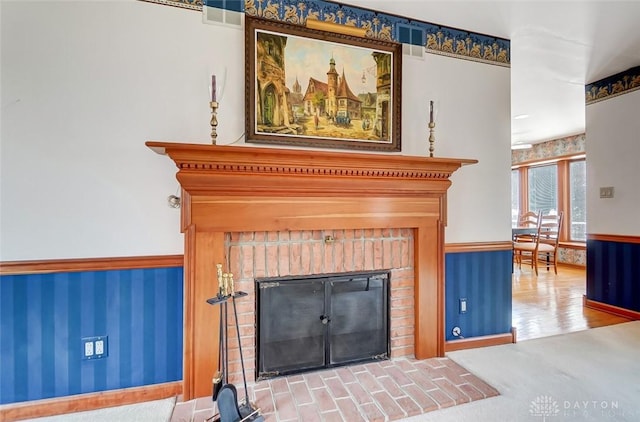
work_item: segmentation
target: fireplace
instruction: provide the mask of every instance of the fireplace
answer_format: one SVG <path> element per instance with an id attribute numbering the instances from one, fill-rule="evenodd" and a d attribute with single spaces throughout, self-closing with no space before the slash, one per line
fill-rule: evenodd
<path id="1" fill-rule="evenodd" d="M 373 272 L 332 274 L 300 277 L 296 276 L 256 279 L 257 303 L 257 379 L 343 365 L 351 363 L 389 358 L 389 329 L 388 312 L 390 271 Z"/>
<path id="2" fill-rule="evenodd" d="M 419 359 L 444 355 L 444 228 L 446 224 L 446 196 L 451 174 L 465 164 L 474 164 L 477 160 L 373 154 L 156 142 L 146 142 L 155 152 L 171 157 L 178 169 L 177 178 L 182 188 L 181 229 L 185 236 L 184 337 L 183 396 L 185 400 L 211 395 L 211 378 L 217 368 L 218 318 L 206 301 L 218 291 L 215 263 L 227 263 L 237 279 L 245 279 L 250 268 L 236 264 L 234 254 L 242 252 L 228 247 L 226 241 L 231 233 L 266 233 L 271 236 L 281 233 L 342 233 L 401 230 L 411 234 L 411 269 L 391 268 L 391 297 L 397 280 L 411 284 L 413 354 Z M 390 343 L 392 356 L 394 348 L 393 306 L 391 309 Z M 247 299 L 240 305 L 255 312 L 255 302 Z M 251 285 L 256 278 L 275 276 L 269 272 L 261 275 L 251 274 Z M 255 288 L 246 284 L 237 288 L 244 290 Z M 366 257 L 361 256 L 357 263 L 362 266 Z M 274 260 L 267 260 L 267 268 Z"/>

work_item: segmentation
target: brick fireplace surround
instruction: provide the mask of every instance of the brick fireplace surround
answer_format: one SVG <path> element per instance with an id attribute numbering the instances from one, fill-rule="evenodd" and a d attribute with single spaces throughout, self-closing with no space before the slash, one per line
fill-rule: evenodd
<path id="1" fill-rule="evenodd" d="M 185 233 L 185 286 L 183 400 L 211 396 L 211 376 L 217 369 L 218 311 L 205 302 L 218 291 L 215 263 L 220 263 L 235 275 L 238 289 L 250 294 L 237 301 L 243 353 L 249 380 L 253 380 L 255 367 L 255 300 L 254 281 L 255 277 L 317 274 L 365 270 L 391 269 L 390 329 L 391 356 L 422 359 L 444 356 L 444 228 L 446 224 L 446 196 L 451 174 L 465 164 L 474 164 L 476 160 L 412 157 L 397 155 L 328 152 L 156 142 L 147 142 L 148 147 L 171 158 L 178 168 L 177 178 L 182 188 L 181 230 Z M 239 355 L 236 349 L 230 352 L 230 382 L 238 382 L 240 372 Z M 230 339 L 230 345 L 238 344 L 235 337 Z M 325 236 L 332 236 L 333 241 L 325 242 Z"/>

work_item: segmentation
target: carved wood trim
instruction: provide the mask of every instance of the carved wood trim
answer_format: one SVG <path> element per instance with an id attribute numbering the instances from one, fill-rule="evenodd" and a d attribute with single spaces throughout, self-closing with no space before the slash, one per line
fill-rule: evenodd
<path id="1" fill-rule="evenodd" d="M 463 165 L 476 163 L 478 160 L 337 152 L 154 142 L 146 142 L 147 146 L 156 152 L 170 157 L 178 169 L 176 177 L 182 186 L 181 230 L 185 233 L 185 297 L 184 400 L 211 395 L 211 376 L 216 368 L 217 312 L 205 302 L 216 290 L 215 263 L 227 264 L 223 240 L 224 233 L 236 231 L 268 231 L 346 229 L 406 228 L 414 230 L 415 354 L 418 359 L 444 355 L 444 229 L 446 222 L 446 192 L 451 184 L 450 175 Z"/>

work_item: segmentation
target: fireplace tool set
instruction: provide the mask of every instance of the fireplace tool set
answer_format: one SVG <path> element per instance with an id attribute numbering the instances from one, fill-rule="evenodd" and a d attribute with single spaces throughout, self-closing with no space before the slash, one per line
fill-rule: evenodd
<path id="1" fill-rule="evenodd" d="M 222 273 L 222 264 L 216 264 L 219 290 L 215 297 L 206 300 L 211 305 L 219 306 L 220 312 L 218 371 L 213 378 L 212 400 L 217 402 L 218 413 L 207 419 L 207 422 L 242 422 L 247 421 L 264 422 L 264 418 L 259 413 L 260 409 L 253 404 L 249 402 L 249 398 L 240 335 L 235 298 L 247 296 L 247 292 L 235 291 L 233 273 Z M 245 398 L 243 403 L 238 403 L 237 390 L 234 384 L 228 382 L 228 343 L 227 320 L 228 304 L 230 300 L 234 314 L 235 324 L 243 379 Z"/>

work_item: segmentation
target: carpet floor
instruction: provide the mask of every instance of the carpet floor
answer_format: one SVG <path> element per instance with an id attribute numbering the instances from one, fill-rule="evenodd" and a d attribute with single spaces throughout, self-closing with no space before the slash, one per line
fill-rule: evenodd
<path id="1" fill-rule="evenodd" d="M 562 335 L 525 341 L 515 344 L 451 352 L 446 355 L 500 391 L 498 396 L 432 412 L 403 420 L 408 421 L 510 421 L 640 421 L 640 320 L 626 323 Z"/>

